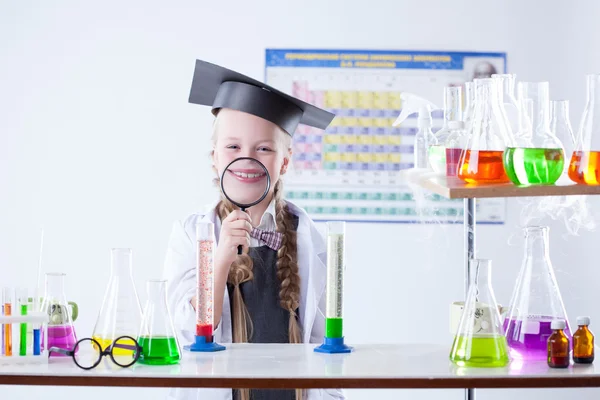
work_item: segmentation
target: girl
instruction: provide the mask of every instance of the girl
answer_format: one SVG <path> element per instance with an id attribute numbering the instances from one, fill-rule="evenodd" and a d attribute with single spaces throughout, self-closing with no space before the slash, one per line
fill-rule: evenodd
<path id="1" fill-rule="evenodd" d="M 194 340 L 195 320 L 196 261 L 195 224 L 200 221 L 214 222 L 217 241 L 215 259 L 214 340 L 219 343 L 238 342 L 263 343 L 320 343 L 324 335 L 325 270 L 326 247 L 313 222 L 303 210 L 282 198 L 281 176 L 285 174 L 290 163 L 292 136 L 298 123 L 304 123 L 323 129 L 332 121 L 333 115 L 276 90 L 264 84 L 221 67 L 197 60 L 189 102 L 212 106 L 215 119 L 212 137 L 212 160 L 217 184 L 225 167 L 237 157 L 250 157 L 262 162 L 271 177 L 271 188 L 263 201 L 243 213 L 224 197 L 207 213 L 190 215 L 183 223 L 176 224 L 171 236 L 165 264 L 165 274 L 168 281 L 169 306 L 182 343 L 190 343 Z M 178 389 L 171 395 L 179 399 L 278 399 L 344 399 L 339 390 L 280 390 Z M 279 240 L 264 242 L 258 239 L 256 228 L 265 231 L 275 231 Z M 239 244 L 243 247 L 242 255 L 236 254 Z"/>

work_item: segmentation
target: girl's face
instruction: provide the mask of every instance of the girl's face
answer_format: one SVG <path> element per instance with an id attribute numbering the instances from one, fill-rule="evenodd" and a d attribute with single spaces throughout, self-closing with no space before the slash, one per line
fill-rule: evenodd
<path id="1" fill-rule="evenodd" d="M 267 199 L 270 199 L 275 184 L 286 171 L 291 154 L 291 137 L 272 122 L 247 113 L 229 109 L 220 109 L 215 125 L 213 162 L 220 179 L 225 168 L 234 160 L 241 157 L 249 157 L 257 160 L 265 166 L 270 176 L 271 186 Z M 237 202 L 249 204 L 257 200 L 263 194 L 266 183 L 266 177 L 263 170 L 257 167 L 248 161 L 241 161 L 233 164 L 226 173 L 223 183 L 229 197 Z"/>

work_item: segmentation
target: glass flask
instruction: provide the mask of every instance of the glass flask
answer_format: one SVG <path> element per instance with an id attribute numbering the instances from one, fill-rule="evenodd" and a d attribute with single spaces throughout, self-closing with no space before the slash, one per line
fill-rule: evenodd
<path id="1" fill-rule="evenodd" d="M 568 174 L 570 179 L 577 183 L 591 185 L 596 185 L 600 184 L 600 74 L 591 74 L 587 76 L 587 94 L 586 103 L 577 134 L 575 149 L 571 157 Z"/>
<path id="2" fill-rule="evenodd" d="M 429 160 L 431 167 L 436 173 L 446 174 L 446 158 L 447 148 L 446 144 L 450 131 L 450 123 L 454 121 L 462 121 L 462 88 L 458 86 L 444 87 L 444 118 L 443 126 L 435 135 L 438 143 L 429 147 Z M 458 158 L 462 149 L 459 148 L 457 158 Z"/>
<path id="3" fill-rule="evenodd" d="M 493 74 L 492 78 L 497 80 L 500 86 L 499 91 L 500 102 L 504 109 L 507 120 L 508 120 L 511 131 L 514 135 L 519 130 L 519 114 L 520 106 L 515 96 L 515 90 L 516 74 Z"/>
<path id="4" fill-rule="evenodd" d="M 141 322 L 141 308 L 132 273 L 132 251 L 128 248 L 113 248 L 111 252 L 111 268 L 109 280 L 102 304 L 93 332 L 92 338 L 98 342 L 104 350 L 112 344 L 115 339 L 124 336 L 135 337 Z M 117 349 L 118 352 L 132 352 L 126 349 Z"/>
<path id="5" fill-rule="evenodd" d="M 469 263 L 470 271 L 470 277 L 469 287 L 463 311 L 450 353 L 450 360 L 461 367 L 503 367 L 509 363 L 508 348 L 504 334 L 498 305 L 491 284 L 491 260 L 479 259 L 471 259 Z"/>
<path id="6" fill-rule="evenodd" d="M 568 321 L 564 333 L 571 339 L 570 329 L 567 316 L 549 255 L 549 228 L 544 226 L 530 226 L 525 229 L 525 250 L 524 259 L 513 292 L 507 317 L 504 322 L 506 336 L 512 358 L 524 360 L 545 360 L 547 356 L 547 340 L 552 333 L 551 324 L 553 320 L 561 320 Z"/>
<path id="7" fill-rule="evenodd" d="M 527 143 L 516 141 L 515 147 L 508 147 L 504 153 L 504 167 L 509 178 L 515 185 L 524 186 L 533 185 L 554 184 L 562 174 L 564 167 L 564 151 L 561 141 L 550 131 L 550 115 L 549 82 L 527 82 L 519 83 L 521 100 L 532 109 L 531 120 L 532 133 L 527 135 L 532 139 Z"/>
<path id="8" fill-rule="evenodd" d="M 556 101 L 551 101 L 551 115 L 550 130 L 561 142 L 564 148 L 565 160 L 569 160 L 573 153 L 575 144 L 575 139 L 569 116 L 569 100 L 558 100 Z M 568 174 L 569 163 L 565 161 L 563 169 L 563 175 Z"/>
<path id="9" fill-rule="evenodd" d="M 64 279 L 67 274 L 61 273 L 46 273 L 45 278 L 45 292 L 40 311 L 49 313 L 49 320 L 47 330 L 47 342 L 44 337 L 42 343 L 42 348 L 49 347 L 55 347 L 72 350 L 77 342 L 77 338 L 73 322 L 77 315 L 77 304 L 67 301 L 64 289 Z M 64 357 L 64 355 L 52 352 L 51 357 Z M 68 307 L 71 306 L 71 311 Z"/>
<path id="10" fill-rule="evenodd" d="M 166 280 L 149 280 L 147 283 L 147 292 L 148 298 L 145 305 L 142 316 L 142 321 L 137 340 L 142 349 L 138 362 L 143 364 L 156 365 L 164 365 L 177 364 L 181 357 L 181 351 L 167 303 L 166 288 Z"/>
<path id="11" fill-rule="evenodd" d="M 462 115 L 462 119 L 465 123 L 465 129 L 469 130 L 473 117 L 474 113 L 475 97 L 475 86 L 474 82 L 464 82 L 464 106 Z"/>
<path id="12" fill-rule="evenodd" d="M 510 147 L 512 143 L 510 130 L 499 104 L 498 87 L 497 80 L 487 78 L 475 80 L 475 107 L 473 121 L 469 130 L 468 142 L 465 150 L 461 153 L 458 172 L 458 177 L 469 183 L 508 183 L 509 179 L 504 170 L 503 161 L 503 153 L 506 147 Z"/>

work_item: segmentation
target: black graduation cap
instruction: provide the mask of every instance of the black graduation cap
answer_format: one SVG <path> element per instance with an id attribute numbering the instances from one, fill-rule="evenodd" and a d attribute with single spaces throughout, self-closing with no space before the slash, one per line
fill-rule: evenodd
<path id="1" fill-rule="evenodd" d="M 202 60 L 196 60 L 194 75 L 188 102 L 203 105 L 212 106 L 212 111 L 215 116 L 220 108 L 228 108 L 252 114 L 272 122 L 280 127 L 289 134 L 293 135 L 299 123 L 325 130 L 335 116 L 331 113 L 282 92 L 268 85 L 236 72 Z"/>

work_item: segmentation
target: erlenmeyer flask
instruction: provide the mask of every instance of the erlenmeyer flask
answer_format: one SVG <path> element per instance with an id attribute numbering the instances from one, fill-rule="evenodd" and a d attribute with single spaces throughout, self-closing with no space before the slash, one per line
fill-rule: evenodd
<path id="1" fill-rule="evenodd" d="M 533 226 L 525 228 L 525 255 L 512 296 L 507 318 L 504 323 L 507 340 L 512 358 L 528 360 L 544 360 L 547 356 L 547 341 L 552 332 L 550 323 L 557 318 L 567 321 L 566 335 L 571 338 L 568 320 L 549 255 L 549 228 Z"/>
<path id="2" fill-rule="evenodd" d="M 586 104 L 577 134 L 575 150 L 572 154 L 568 174 L 570 179 L 577 183 L 592 185 L 596 185 L 600 184 L 600 74 L 587 75 L 587 95 Z"/>
<path id="3" fill-rule="evenodd" d="M 509 179 L 504 170 L 503 161 L 503 153 L 506 147 L 510 146 L 512 142 L 510 131 L 499 104 L 498 97 L 498 81 L 490 78 L 474 80 L 476 87 L 475 98 L 475 112 L 469 133 L 467 148 L 461 152 L 458 173 L 459 178 L 469 183 L 508 183 Z"/>
<path id="4" fill-rule="evenodd" d="M 562 174 L 564 166 L 564 152 L 561 141 L 550 131 L 550 115 L 549 82 L 527 82 L 519 83 L 521 99 L 525 104 L 530 104 L 533 111 L 531 121 L 532 130 L 529 143 L 521 142 L 512 147 L 508 147 L 504 154 L 504 166 L 509 179 L 516 185 L 529 186 L 527 185 L 554 184 Z"/>
<path id="5" fill-rule="evenodd" d="M 469 261 L 470 267 L 470 283 L 463 311 L 450 353 L 450 361 L 462 367 L 503 367 L 509 363 L 508 349 L 502 326 L 501 318 L 491 283 L 491 260 L 473 259 Z"/>
<path id="6" fill-rule="evenodd" d="M 76 319 L 77 308 L 76 304 L 68 302 L 64 291 L 64 279 L 67 274 L 61 273 L 46 273 L 45 286 L 45 292 L 40 310 L 49 314 L 49 321 L 47 329 L 47 342 L 43 337 L 42 348 L 57 347 L 63 349 L 72 350 L 77 342 L 77 338 L 73 324 L 74 317 Z M 54 352 L 49 355 L 55 357 L 65 356 Z M 68 310 L 71 305 L 72 310 Z"/>
<path id="7" fill-rule="evenodd" d="M 429 160 L 431 167 L 436 173 L 445 174 L 447 169 L 446 164 L 447 160 L 446 153 L 446 143 L 451 132 L 450 126 L 453 122 L 462 120 L 462 87 L 444 87 L 444 119 L 443 126 L 435 135 L 438 143 L 429 147 Z M 458 149 L 457 160 L 462 149 Z"/>
<path id="8" fill-rule="evenodd" d="M 97 318 L 92 337 L 105 349 L 110 346 L 115 339 L 124 336 L 136 337 L 141 321 L 141 308 L 132 273 L 132 251 L 128 248 L 116 248 L 111 250 L 111 267 L 110 276 L 101 309 Z M 129 350 L 116 350 L 120 352 L 129 352 Z"/>
<path id="9" fill-rule="evenodd" d="M 167 303 L 166 288 L 166 280 L 151 280 L 147 282 L 147 291 L 148 297 L 143 312 L 142 321 L 137 340 L 142 348 L 142 352 L 138 361 L 143 364 L 158 365 L 162 365 L 177 364 L 181 357 L 181 351 Z"/>
<path id="10" fill-rule="evenodd" d="M 565 160 L 563 170 L 563 174 L 566 175 L 568 171 L 570 158 L 573 154 L 575 143 L 575 139 L 569 116 L 569 100 L 558 100 L 556 101 L 551 101 L 551 115 L 550 130 L 561 142 L 564 148 Z"/>

